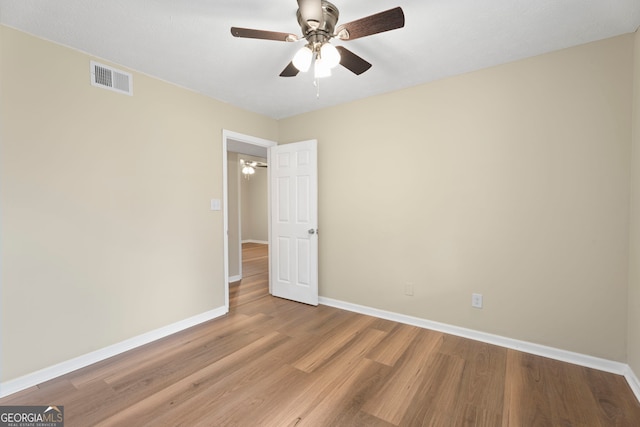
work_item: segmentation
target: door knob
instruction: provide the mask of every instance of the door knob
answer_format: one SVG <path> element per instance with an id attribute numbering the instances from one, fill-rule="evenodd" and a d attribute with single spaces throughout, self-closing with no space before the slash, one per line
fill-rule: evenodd
<path id="1" fill-rule="evenodd" d="M 308 234 L 312 235 L 315 234 L 316 231 L 313 229 L 309 229 L 308 232 Z"/>

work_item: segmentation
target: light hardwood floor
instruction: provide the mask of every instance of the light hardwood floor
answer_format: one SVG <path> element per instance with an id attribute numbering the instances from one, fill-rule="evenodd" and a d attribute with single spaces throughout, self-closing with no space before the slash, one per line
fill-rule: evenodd
<path id="1" fill-rule="evenodd" d="M 623 377 L 453 336 L 323 306 L 313 307 L 272 297 L 268 293 L 268 263 L 265 245 L 247 244 L 243 246 L 245 278 L 231 286 L 230 314 L 0 400 L 0 404 L 64 405 L 66 426 L 511 426 L 640 426 L 640 406 Z"/>

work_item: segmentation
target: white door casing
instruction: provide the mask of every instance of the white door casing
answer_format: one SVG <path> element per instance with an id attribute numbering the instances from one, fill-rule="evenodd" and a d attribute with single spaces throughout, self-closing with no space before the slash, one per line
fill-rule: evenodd
<path id="1" fill-rule="evenodd" d="M 275 296 L 313 305 L 318 305 L 318 219 L 317 196 L 317 140 L 306 141 L 270 147 L 271 228 L 270 260 L 271 292 Z"/>

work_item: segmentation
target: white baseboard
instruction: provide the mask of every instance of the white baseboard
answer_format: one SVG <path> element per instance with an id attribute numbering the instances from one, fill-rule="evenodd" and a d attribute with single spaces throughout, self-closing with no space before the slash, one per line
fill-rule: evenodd
<path id="1" fill-rule="evenodd" d="M 247 243 L 265 244 L 268 244 L 268 241 L 256 240 L 252 239 L 248 239 L 246 240 L 242 240 L 241 242 L 242 244 Z"/>
<path id="2" fill-rule="evenodd" d="M 631 369 L 627 364 L 546 346 L 491 334 L 410 316 L 359 305 L 320 296 L 319 303 L 321 304 L 375 317 L 385 319 L 466 338 L 545 357 L 607 372 L 625 376 L 639 401 L 640 401 L 640 383 Z"/>
<path id="3" fill-rule="evenodd" d="M 627 382 L 638 400 L 640 401 L 640 381 L 633 371 L 630 366 L 627 365 L 627 369 L 625 371 L 624 376 Z"/>
<path id="4" fill-rule="evenodd" d="M 228 283 L 231 283 L 236 282 L 242 280 L 242 276 L 241 275 L 237 275 L 235 276 L 230 276 L 228 279 Z"/>
<path id="5" fill-rule="evenodd" d="M 349 311 L 420 327 L 520 351 L 624 376 L 635 396 L 640 402 L 640 381 L 628 364 L 522 341 L 415 317 L 364 306 L 324 297 L 319 297 L 319 303 Z M 0 398 L 17 392 L 125 352 L 223 315 L 227 313 L 225 306 L 215 309 L 146 333 L 104 348 L 0 384 Z"/>
<path id="6" fill-rule="evenodd" d="M 0 383 L 0 398 L 34 386 L 57 377 L 125 352 L 186 329 L 221 316 L 227 313 L 226 307 L 220 307 L 209 311 L 123 341 L 119 343 L 86 354 L 37 371 L 12 380 Z"/>

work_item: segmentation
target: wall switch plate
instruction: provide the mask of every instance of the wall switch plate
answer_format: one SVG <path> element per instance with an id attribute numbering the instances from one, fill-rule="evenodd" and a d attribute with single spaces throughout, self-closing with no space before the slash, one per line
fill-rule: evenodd
<path id="1" fill-rule="evenodd" d="M 471 303 L 472 307 L 477 308 L 482 308 L 483 306 L 483 296 L 482 294 L 474 293 L 472 295 L 472 301 Z"/>
<path id="2" fill-rule="evenodd" d="M 414 294 L 414 288 L 413 283 L 409 282 L 408 281 L 405 285 L 405 295 L 409 296 L 413 296 Z"/>
<path id="3" fill-rule="evenodd" d="M 210 207 L 212 211 L 220 211 L 221 209 L 221 200 L 219 199 L 211 199 Z"/>

